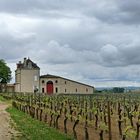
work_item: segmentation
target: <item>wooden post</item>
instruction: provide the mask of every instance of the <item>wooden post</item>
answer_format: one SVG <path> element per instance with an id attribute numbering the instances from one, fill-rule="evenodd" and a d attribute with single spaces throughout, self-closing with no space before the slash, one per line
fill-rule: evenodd
<path id="1" fill-rule="evenodd" d="M 110 102 L 108 100 L 108 123 L 109 135 L 109 140 L 112 140 L 111 129 L 111 122 L 110 109 Z"/>

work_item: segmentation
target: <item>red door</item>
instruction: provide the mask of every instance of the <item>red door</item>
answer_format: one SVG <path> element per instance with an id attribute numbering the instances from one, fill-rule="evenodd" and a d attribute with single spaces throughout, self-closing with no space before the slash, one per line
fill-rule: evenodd
<path id="1" fill-rule="evenodd" d="M 49 95 L 53 94 L 53 82 L 52 81 L 48 81 L 47 84 L 46 89 L 47 87 L 47 94 Z"/>

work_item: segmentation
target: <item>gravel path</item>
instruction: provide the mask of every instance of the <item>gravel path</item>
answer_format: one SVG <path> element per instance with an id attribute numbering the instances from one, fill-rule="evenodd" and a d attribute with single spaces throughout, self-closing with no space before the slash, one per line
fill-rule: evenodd
<path id="1" fill-rule="evenodd" d="M 11 124 L 11 121 L 9 113 L 4 110 L 9 106 L 5 103 L 1 102 L 0 103 L 0 140 L 11 140 L 13 137 L 14 136 L 17 134 L 17 131 L 12 128 L 10 124 Z"/>

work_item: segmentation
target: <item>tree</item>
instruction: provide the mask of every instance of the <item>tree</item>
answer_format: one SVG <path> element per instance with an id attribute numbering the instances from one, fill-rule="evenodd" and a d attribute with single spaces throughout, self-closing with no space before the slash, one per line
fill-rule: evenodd
<path id="1" fill-rule="evenodd" d="M 6 83 L 10 82 L 11 78 L 11 71 L 9 67 L 7 65 L 3 59 L 0 59 L 0 84 L 8 84 Z"/>
<path id="2" fill-rule="evenodd" d="M 114 93 L 124 93 L 124 90 L 126 89 L 118 87 L 114 87 L 113 90 Z"/>

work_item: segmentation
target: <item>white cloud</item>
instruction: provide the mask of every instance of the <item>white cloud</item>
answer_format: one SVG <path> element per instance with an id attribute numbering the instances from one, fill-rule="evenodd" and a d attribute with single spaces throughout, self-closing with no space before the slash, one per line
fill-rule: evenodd
<path id="1" fill-rule="evenodd" d="M 112 61 L 117 59 L 118 57 L 118 52 L 119 54 L 117 47 L 116 47 L 112 45 L 108 44 L 106 45 L 101 48 L 101 53 L 100 51 L 101 56 L 103 59 L 104 61 L 104 59 L 108 61 Z"/>
<path id="2" fill-rule="evenodd" d="M 139 21 L 140 5 L 136 0 L 132 1 L 128 0 L 124 1 L 108 0 L 107 1 L 103 0 L 99 1 L 95 0 L 86 0 L 70 1 L 68 0 L 61 2 L 57 0 L 28 0 L 20 1 L 16 0 L 12 1 L 6 0 L 0 0 L 0 54 L 1 58 L 5 59 L 12 68 L 14 70 L 13 64 L 28 56 L 41 66 L 42 73 L 52 73 L 77 80 L 84 81 L 93 85 L 98 81 L 98 86 L 100 81 L 102 85 L 106 84 L 105 79 L 109 79 L 113 83 L 122 84 L 121 80 L 126 84 L 135 83 L 135 81 L 139 82 L 140 58 L 139 51 L 140 53 L 140 43 L 139 38 L 140 30 Z"/>

